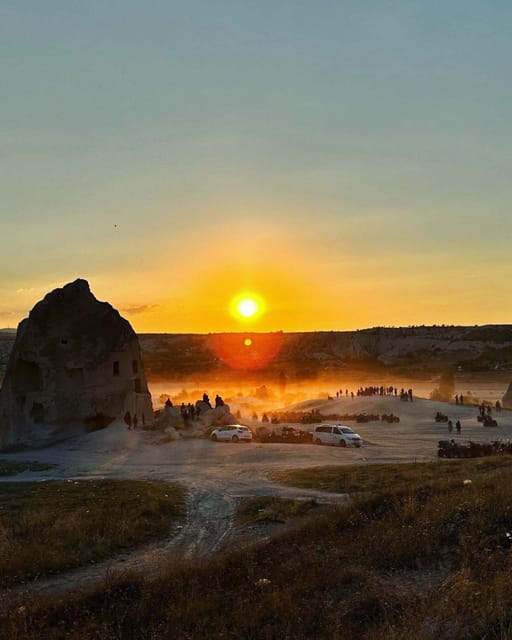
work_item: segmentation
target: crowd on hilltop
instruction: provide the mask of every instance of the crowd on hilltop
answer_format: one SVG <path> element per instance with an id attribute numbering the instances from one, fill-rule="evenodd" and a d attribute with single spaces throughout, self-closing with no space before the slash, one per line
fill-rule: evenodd
<path id="1" fill-rule="evenodd" d="M 336 391 L 336 398 L 349 397 L 353 398 L 363 396 L 391 396 L 398 397 L 403 401 L 413 401 L 413 391 L 411 387 L 406 391 L 403 387 L 398 392 L 398 388 L 393 386 L 386 386 L 383 385 L 379 386 L 373 386 L 359 387 L 355 393 L 346 389 L 344 393 L 342 387 Z"/>
<path id="2" fill-rule="evenodd" d="M 183 401 L 180 406 L 180 413 L 184 421 L 184 422 L 193 421 L 199 418 L 203 411 L 214 408 L 211 403 L 207 393 L 203 393 L 202 399 L 197 401 L 195 404 L 190 402 L 186 405 Z M 218 393 L 215 397 L 215 408 L 226 405 L 223 399 Z M 170 408 L 174 406 L 169 396 L 164 404 L 164 408 Z"/>

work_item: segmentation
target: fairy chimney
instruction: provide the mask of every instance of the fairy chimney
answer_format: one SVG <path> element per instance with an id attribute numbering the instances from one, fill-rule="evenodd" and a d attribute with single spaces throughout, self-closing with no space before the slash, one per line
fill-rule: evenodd
<path id="1" fill-rule="evenodd" d="M 506 392 L 502 399 L 502 407 L 506 409 L 512 409 L 512 383 L 510 383 Z"/>
<path id="2" fill-rule="evenodd" d="M 140 423 L 153 417 L 152 403 L 143 368 L 138 338 L 131 326 L 110 304 L 98 301 L 91 292 L 87 280 L 79 279 L 46 295 L 44 299 L 36 304 L 27 318 L 20 323 L 0 393 L 0 448 L 19 443 L 31 444 L 79 426 L 94 428 L 105 426 L 128 411 L 137 417 Z"/>

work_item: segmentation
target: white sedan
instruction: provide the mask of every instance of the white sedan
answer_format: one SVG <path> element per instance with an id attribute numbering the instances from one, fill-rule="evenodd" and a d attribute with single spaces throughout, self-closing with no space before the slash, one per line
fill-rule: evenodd
<path id="1" fill-rule="evenodd" d="M 252 433 L 248 427 L 236 424 L 234 425 L 228 425 L 214 429 L 210 436 L 211 440 L 216 441 L 247 442 L 252 441 Z"/>

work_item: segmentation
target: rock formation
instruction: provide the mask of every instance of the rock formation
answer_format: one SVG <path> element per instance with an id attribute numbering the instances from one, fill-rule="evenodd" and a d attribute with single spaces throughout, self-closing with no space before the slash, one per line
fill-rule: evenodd
<path id="1" fill-rule="evenodd" d="M 139 424 L 152 418 L 153 410 L 142 363 L 138 339 L 130 324 L 108 303 L 98 301 L 91 292 L 87 281 L 79 279 L 61 288 L 54 290 L 34 307 L 27 318 L 20 323 L 0 394 L 0 448 L 19 443 L 36 443 L 57 432 L 69 430 L 79 425 L 95 428 L 104 426 L 129 411 L 132 416 L 137 415 Z"/>
<path id="2" fill-rule="evenodd" d="M 509 385 L 507 390 L 505 394 L 502 399 L 501 403 L 503 408 L 508 409 L 512 409 L 512 381 Z"/>

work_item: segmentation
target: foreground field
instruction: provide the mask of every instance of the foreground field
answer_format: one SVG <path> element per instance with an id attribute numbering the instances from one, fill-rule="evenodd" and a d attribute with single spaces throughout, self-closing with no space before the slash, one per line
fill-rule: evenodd
<path id="1" fill-rule="evenodd" d="M 152 538 L 167 535 L 174 520 L 184 513 L 184 489 L 176 484 L 138 480 L 106 480 L 102 481 L 77 481 L 37 483 L 5 483 L 1 485 L 0 502 L 0 587 L 104 559 L 120 549 L 133 547 Z"/>
<path id="2" fill-rule="evenodd" d="M 417 399 L 409 404 L 390 397 L 308 401 L 307 410 L 400 414 L 400 424 L 376 422 L 356 425 L 366 444 L 360 450 L 310 445 L 262 444 L 239 445 L 184 438 L 173 442 L 158 432 L 128 431 L 120 424 L 42 449 L 1 455 L 8 469 L 23 469 L 15 480 L 83 480 L 148 478 L 183 483 L 187 490 L 186 515 L 178 534 L 146 553 L 145 549 L 52 578 L 27 582 L 15 607 L 4 599 L 0 627 L 8 640 L 23 638 L 295 638 L 500 638 L 509 638 L 507 611 L 512 600 L 506 576 L 511 568 L 508 549 L 512 536 L 508 506 L 512 501 L 510 458 L 438 462 L 436 456 L 437 440 L 446 438 L 446 425 L 433 421 L 436 410 L 462 421 L 464 439 L 512 438 L 512 412 L 502 412 L 497 429 L 486 429 L 476 420 L 476 409 Z M 266 544 L 248 548 L 250 542 L 283 528 L 288 529 Z M 307 518 L 302 524 L 290 525 L 296 516 Z M 232 555 L 217 554 L 224 546 Z M 76 591 L 89 588 L 89 596 Z"/>
<path id="3" fill-rule="evenodd" d="M 512 466 L 495 459 L 475 461 L 441 462 L 434 466 L 415 464 L 413 475 L 409 465 L 369 466 L 366 489 L 378 478 L 382 489 L 318 516 L 265 544 L 191 563 L 169 563 L 157 576 L 123 575 L 86 595 L 69 595 L 65 598 L 25 600 L 22 606 L 2 610 L 0 624 L 7 640 L 16 638 L 83 639 L 252 638 L 406 640 L 411 638 L 463 640 L 512 638 L 512 585 L 510 581 L 512 530 Z M 349 484 L 361 483 L 358 467 L 340 470 Z M 394 479 L 388 489 L 382 482 L 386 476 Z"/>

